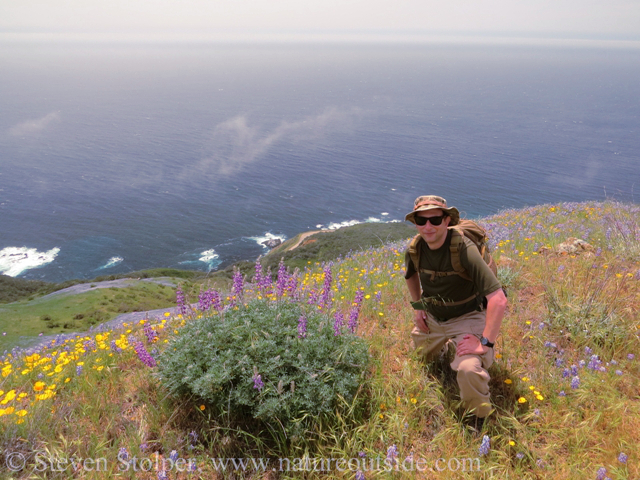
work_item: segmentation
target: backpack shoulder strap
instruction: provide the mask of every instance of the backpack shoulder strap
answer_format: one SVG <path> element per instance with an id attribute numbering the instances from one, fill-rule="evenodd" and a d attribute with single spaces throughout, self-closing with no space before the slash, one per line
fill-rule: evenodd
<path id="1" fill-rule="evenodd" d="M 453 227 L 450 229 L 452 233 L 451 238 L 450 249 L 451 263 L 455 273 L 467 280 L 471 280 L 471 277 L 467 273 L 465 269 L 462 265 L 460 259 L 460 253 L 464 240 L 465 235 L 463 230 Z"/>
<path id="2" fill-rule="evenodd" d="M 419 243 L 422 238 L 418 233 L 411 241 L 408 248 L 408 252 L 412 261 L 412 262 L 417 273 L 420 271 L 420 250 Z"/>

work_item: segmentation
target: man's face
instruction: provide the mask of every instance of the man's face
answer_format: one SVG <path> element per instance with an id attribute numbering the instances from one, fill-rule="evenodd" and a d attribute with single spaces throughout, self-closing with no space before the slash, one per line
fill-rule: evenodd
<path id="1" fill-rule="evenodd" d="M 429 220 L 425 225 L 421 226 L 416 224 L 419 233 L 431 248 L 439 248 L 444 243 L 447 234 L 447 230 L 450 220 L 450 216 L 445 216 L 442 222 L 437 226 L 433 225 Z M 429 218 L 440 217 L 444 215 L 443 209 L 434 209 L 418 213 L 415 215 L 424 218 Z"/>

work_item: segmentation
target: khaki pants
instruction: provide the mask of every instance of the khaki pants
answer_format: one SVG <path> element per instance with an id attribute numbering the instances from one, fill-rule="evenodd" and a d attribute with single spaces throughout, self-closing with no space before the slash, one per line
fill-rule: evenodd
<path id="1" fill-rule="evenodd" d="M 439 355 L 447 341 L 451 340 L 456 347 L 466 333 L 481 337 L 485 324 L 485 312 L 474 311 L 451 319 L 445 322 L 438 322 L 427 311 L 427 325 L 429 329 L 429 334 L 425 334 L 415 326 L 412 332 L 412 337 L 415 349 L 428 360 L 432 360 Z M 461 356 L 455 355 L 451 368 L 457 372 L 457 382 L 460 389 L 460 396 L 465 407 L 479 417 L 486 417 L 491 409 L 489 393 L 489 383 L 490 377 L 487 370 L 493 364 L 493 348 L 486 353 L 482 355 L 467 355 Z"/>

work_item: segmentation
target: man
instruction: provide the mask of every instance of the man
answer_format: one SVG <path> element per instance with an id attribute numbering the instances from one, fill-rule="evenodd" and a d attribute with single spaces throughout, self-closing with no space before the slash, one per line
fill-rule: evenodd
<path id="1" fill-rule="evenodd" d="M 465 271 L 467 279 L 453 271 L 451 249 L 452 227 L 460 222 L 459 211 L 454 207 L 448 207 L 445 198 L 430 195 L 417 197 L 413 210 L 404 219 L 415 224 L 420 237 L 416 245 L 420 266 L 414 266 L 409 250 L 405 255 L 406 271 L 405 278 L 415 311 L 412 337 L 416 350 L 429 360 L 437 357 L 450 340 L 455 347 L 455 356 L 450 366 L 456 372 L 461 399 L 476 426 L 481 426 L 491 409 L 488 385 L 490 378 L 487 370 L 493 362 L 493 346 L 499 333 L 507 302 L 506 297 L 500 283 L 481 255 L 476 246 L 470 239 L 464 238 L 459 250 L 459 261 Z"/>

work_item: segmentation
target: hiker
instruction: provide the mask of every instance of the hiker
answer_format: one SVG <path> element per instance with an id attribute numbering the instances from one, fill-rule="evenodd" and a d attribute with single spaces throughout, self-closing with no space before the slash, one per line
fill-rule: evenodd
<path id="1" fill-rule="evenodd" d="M 459 211 L 454 207 L 448 207 L 445 199 L 437 195 L 419 196 L 415 201 L 413 210 L 404 219 L 415 224 L 418 232 L 405 255 L 406 271 L 405 277 L 414 309 L 414 325 L 412 336 L 415 349 L 428 360 L 433 360 L 448 352 L 449 347 L 456 352 L 450 366 L 457 374 L 457 381 L 463 406 L 472 416 L 467 418 L 475 428 L 481 428 L 485 417 L 491 412 L 488 369 L 493 362 L 494 354 L 493 347 L 498 335 L 507 304 L 506 296 L 497 278 L 495 264 L 485 246 L 484 230 L 474 222 L 460 219 Z"/>

